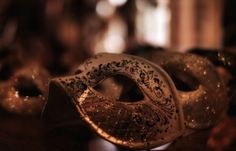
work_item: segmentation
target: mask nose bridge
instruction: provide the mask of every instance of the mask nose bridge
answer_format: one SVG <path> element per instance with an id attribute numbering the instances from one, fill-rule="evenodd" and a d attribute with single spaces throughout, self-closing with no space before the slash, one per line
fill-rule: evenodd
<path id="1" fill-rule="evenodd" d="M 80 123 L 81 120 L 80 117 L 75 108 L 75 105 L 73 105 L 73 97 L 70 96 L 66 90 L 66 89 L 58 79 L 52 79 L 49 85 L 49 93 L 47 102 L 45 105 L 41 116 L 45 123 L 54 127 L 55 126 L 60 126 L 73 124 L 78 123 Z"/>

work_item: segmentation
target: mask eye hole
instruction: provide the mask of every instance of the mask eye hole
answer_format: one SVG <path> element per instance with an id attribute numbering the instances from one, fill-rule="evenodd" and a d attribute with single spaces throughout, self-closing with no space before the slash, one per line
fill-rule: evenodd
<path id="1" fill-rule="evenodd" d="M 111 77 L 104 80 L 94 87 L 95 90 L 99 92 L 105 96 L 109 96 L 109 97 L 121 102 L 136 102 L 140 101 L 144 99 L 144 96 L 142 92 L 138 86 L 133 80 L 126 76 L 122 75 L 115 75 Z"/>
<path id="2" fill-rule="evenodd" d="M 187 91 L 185 92 L 197 90 L 199 86 L 200 85 L 198 80 L 194 77 L 190 75 L 187 73 L 176 72 L 171 74 L 170 75 L 177 89 L 181 91 Z"/>
<path id="3" fill-rule="evenodd" d="M 26 77 L 21 76 L 17 78 L 17 81 L 14 87 L 15 87 L 16 91 L 18 91 L 20 96 L 36 97 L 43 94 L 42 93 L 42 92 L 37 86 L 34 82 L 34 81 Z"/>

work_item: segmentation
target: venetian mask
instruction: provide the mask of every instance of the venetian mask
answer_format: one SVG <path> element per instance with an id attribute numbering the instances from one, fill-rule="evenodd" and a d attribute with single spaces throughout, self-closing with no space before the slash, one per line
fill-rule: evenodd
<path id="1" fill-rule="evenodd" d="M 47 97 L 47 90 L 49 78 L 49 74 L 48 73 L 45 69 L 40 66 L 36 64 L 32 64 L 30 65 L 22 68 L 16 71 L 13 74 L 8 80 L 0 84 L 0 93 L 1 99 L 0 104 L 3 109 L 7 111 L 15 114 L 24 115 L 40 115 L 45 102 Z"/>
<path id="2" fill-rule="evenodd" d="M 79 67 L 74 75 L 52 79 L 49 86 L 49 97 L 43 113 L 43 118 L 52 124 L 69 123 L 76 121 L 81 121 L 81 117 L 98 135 L 111 142 L 128 148 L 139 149 L 146 149 L 159 146 L 174 140 L 180 136 L 186 135 L 190 131 L 197 130 L 211 126 L 219 120 L 220 116 L 226 108 L 227 104 L 227 98 L 225 88 L 217 74 L 214 67 L 208 60 L 194 55 L 166 54 L 164 53 L 157 56 L 160 60 L 155 63 L 139 57 L 121 54 L 99 54 L 86 61 Z M 95 88 L 108 78 L 117 76 L 118 74 L 128 78 L 136 84 L 142 95 L 138 100 L 130 102 L 120 99 L 116 99 L 110 95 L 105 95 Z M 175 76 L 181 82 L 186 82 L 189 89 L 179 89 L 175 79 L 170 78 Z M 112 93 L 120 93 L 120 91 L 112 91 Z M 127 81 L 127 88 L 129 84 Z"/>

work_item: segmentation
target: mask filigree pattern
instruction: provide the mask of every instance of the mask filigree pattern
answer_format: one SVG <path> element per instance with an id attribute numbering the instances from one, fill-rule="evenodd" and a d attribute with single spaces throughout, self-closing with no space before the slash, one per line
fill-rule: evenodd
<path id="1" fill-rule="evenodd" d="M 79 116 L 98 134 L 109 141 L 122 146 L 135 149 L 146 149 L 158 146 L 172 141 L 182 135 L 186 135 L 188 127 L 193 130 L 209 127 L 214 124 L 217 120 L 227 104 L 226 92 L 221 85 L 220 80 L 216 74 L 214 67 L 209 61 L 193 55 L 169 54 L 160 54 L 163 58 L 158 59 L 160 66 L 142 58 L 129 55 L 119 54 L 98 54 L 83 63 L 77 70 L 75 75 L 53 79 L 50 84 L 52 88 L 59 90 L 54 92 L 53 89 L 49 90 L 49 97 L 48 104 L 45 108 L 44 113 L 44 117 L 51 119 L 56 115 L 51 111 L 49 106 L 55 105 L 56 101 L 60 102 L 68 100 L 73 107 L 72 111 L 76 111 Z M 105 95 L 94 88 L 104 80 L 117 75 L 122 75 L 127 77 L 137 84 L 137 85 L 142 92 L 144 97 L 140 100 L 133 102 L 129 102 L 115 99 Z M 197 88 L 187 92 L 177 90 L 173 81 L 169 76 L 174 74 L 178 75 L 180 73 L 192 76 L 200 83 Z M 61 93 L 66 97 L 62 98 L 58 94 L 56 98 L 50 97 L 50 94 Z M 208 114 L 210 107 L 217 109 L 214 114 Z M 218 97 L 205 94 L 210 92 L 216 92 Z M 212 104 L 215 102 L 222 102 L 220 105 Z M 204 118 L 200 120 L 197 120 L 199 116 Z M 66 113 L 63 113 L 64 119 L 65 121 Z M 172 71 L 168 75 L 166 71 Z M 209 121 L 207 124 L 201 121 Z M 169 60 L 167 56 L 172 56 Z M 60 114 L 60 109 L 56 111 Z M 218 98 L 224 99 L 219 101 Z M 51 103 L 53 100 L 55 103 Z"/>

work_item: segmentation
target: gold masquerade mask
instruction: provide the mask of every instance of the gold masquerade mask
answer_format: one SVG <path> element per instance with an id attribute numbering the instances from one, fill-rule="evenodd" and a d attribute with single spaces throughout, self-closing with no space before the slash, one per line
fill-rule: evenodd
<path id="1" fill-rule="evenodd" d="M 156 147 L 172 141 L 180 136 L 185 135 L 191 130 L 196 130 L 209 127 L 215 123 L 226 108 L 228 99 L 227 101 L 226 91 L 217 74 L 213 65 L 207 60 L 194 55 L 169 54 L 166 57 L 164 53 L 159 55 L 160 60 L 156 62 L 161 66 L 142 58 L 134 56 L 121 54 L 99 54 L 84 62 L 77 70 L 76 74 L 71 76 L 52 79 L 50 83 L 48 101 L 44 109 L 43 118 L 52 124 L 70 123 L 74 121 L 80 121 L 81 117 L 97 134 L 111 142 L 125 147 L 137 149 L 146 149 Z M 106 96 L 95 89 L 95 87 L 105 80 L 116 75 L 122 75 L 127 77 L 137 84 L 143 95 L 143 99 L 133 102 L 127 102 L 119 100 Z M 193 83 L 191 91 L 181 91 L 176 88 L 175 84 L 171 78 L 176 76 L 183 81 L 187 80 L 189 83 Z"/>

